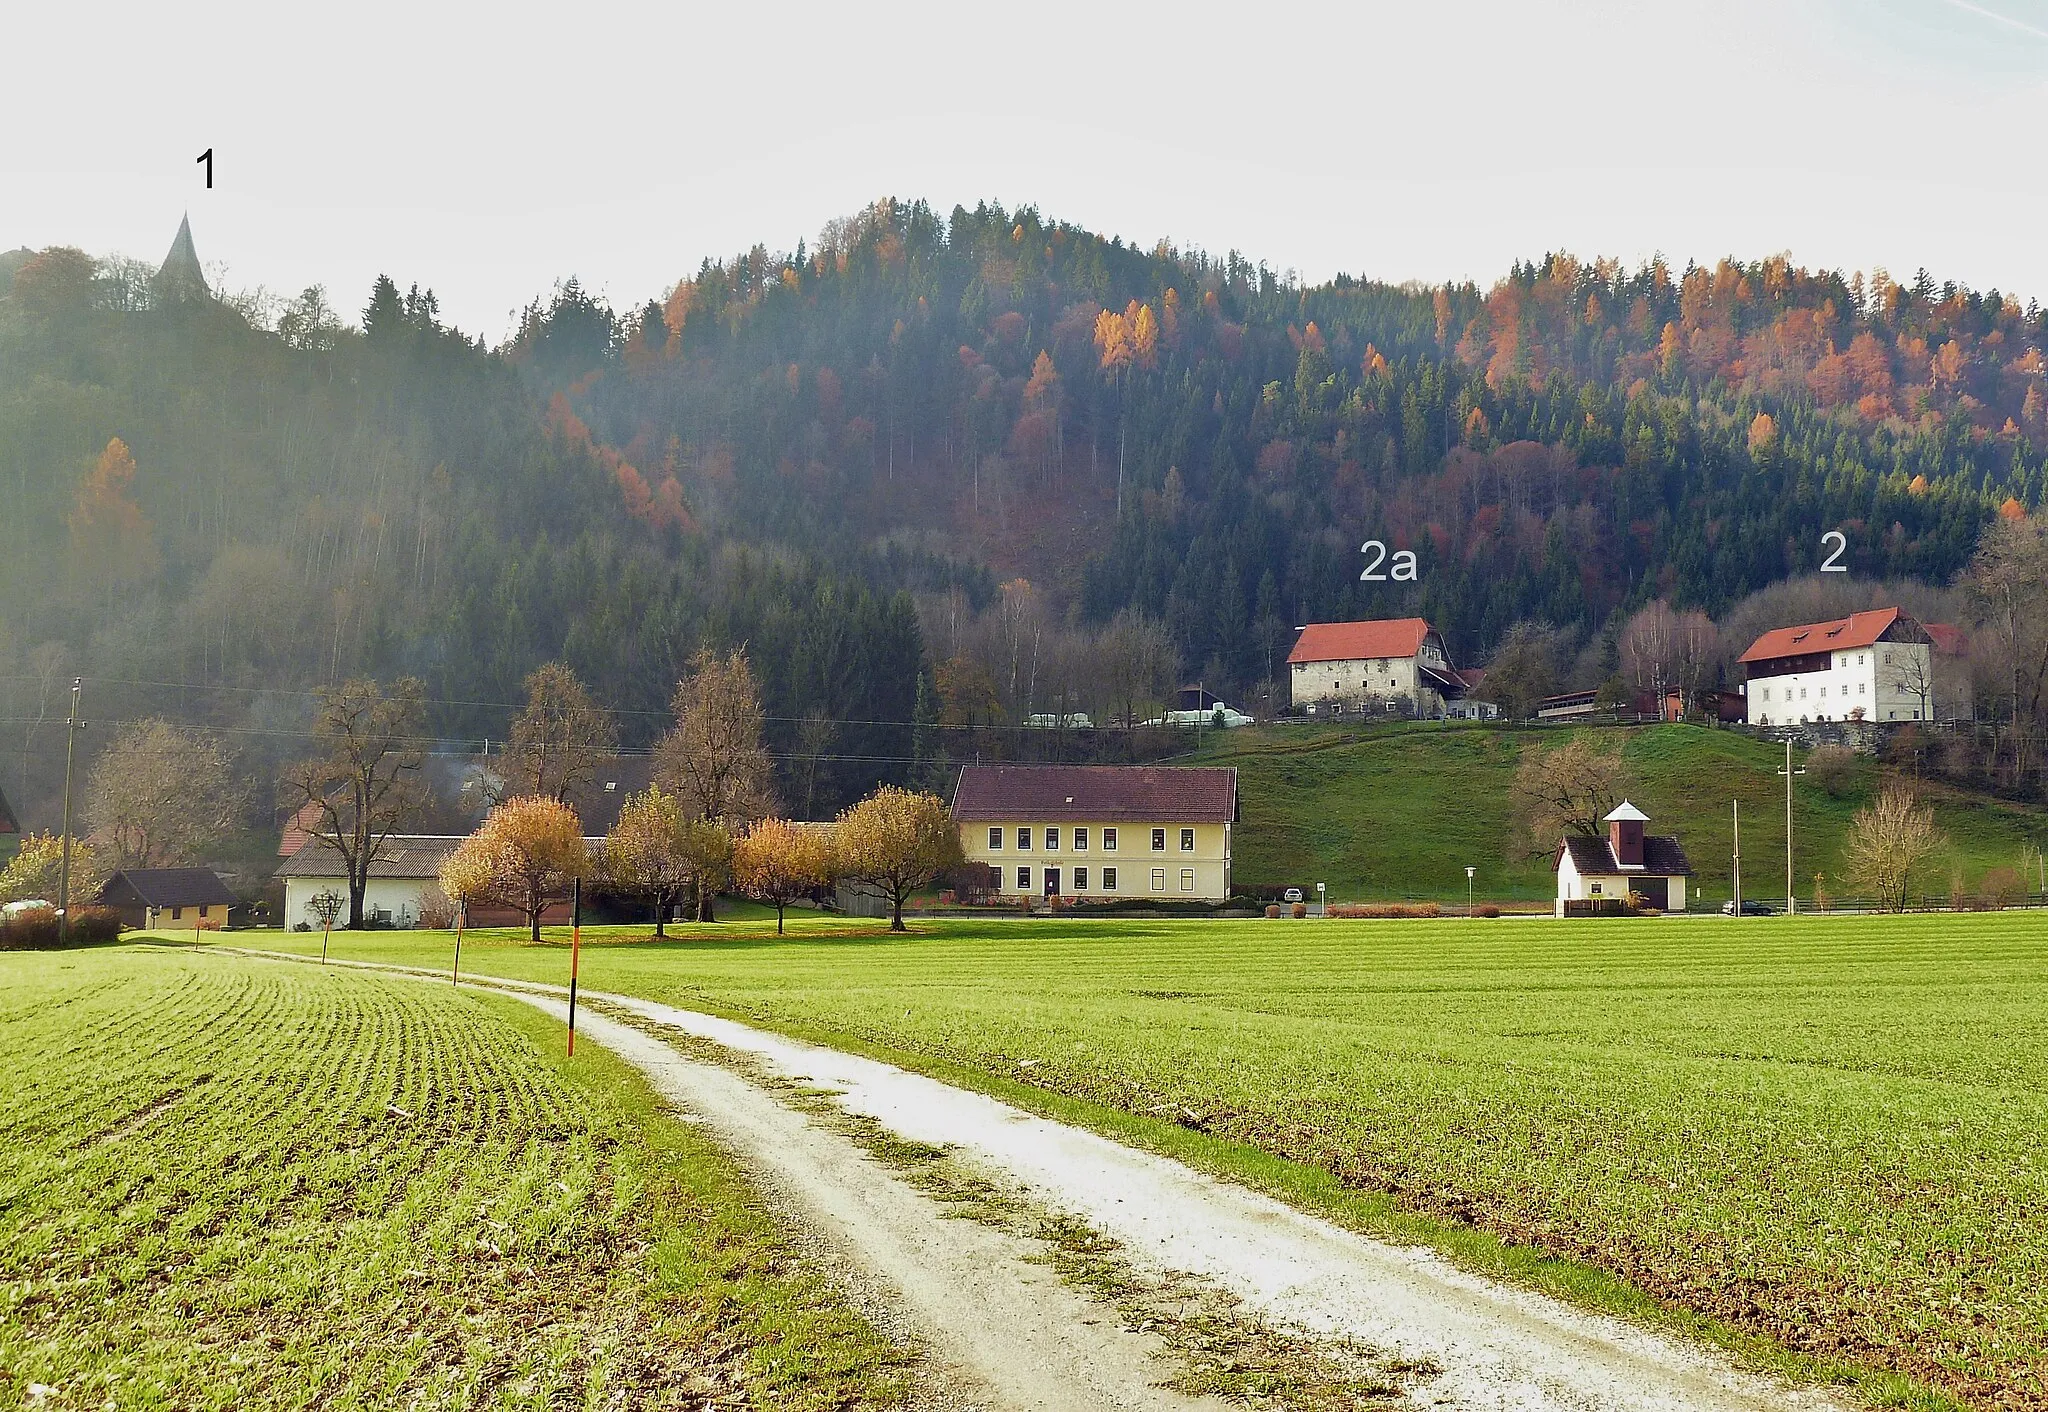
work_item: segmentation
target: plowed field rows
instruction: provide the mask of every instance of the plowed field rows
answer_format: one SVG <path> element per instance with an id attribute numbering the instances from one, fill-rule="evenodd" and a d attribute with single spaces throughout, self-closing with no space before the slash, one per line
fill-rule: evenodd
<path id="1" fill-rule="evenodd" d="M 601 1051 L 561 1065 L 554 1031 L 524 1008 L 395 979 L 166 949 L 130 947 L 89 952 L 0 956 L 0 1405 L 50 1399 L 69 1407 L 720 1406 L 841 1406 L 890 1395 L 893 1354 L 879 1336 L 801 1275 L 725 1160 L 655 1108 Z"/>

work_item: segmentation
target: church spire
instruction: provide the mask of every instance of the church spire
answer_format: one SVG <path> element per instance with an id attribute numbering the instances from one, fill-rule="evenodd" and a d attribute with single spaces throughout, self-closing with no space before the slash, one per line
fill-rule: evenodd
<path id="1" fill-rule="evenodd" d="M 183 218 L 172 246 L 153 282 L 155 292 L 160 300 L 168 304 L 206 298 L 210 294 L 194 245 L 188 215 Z"/>

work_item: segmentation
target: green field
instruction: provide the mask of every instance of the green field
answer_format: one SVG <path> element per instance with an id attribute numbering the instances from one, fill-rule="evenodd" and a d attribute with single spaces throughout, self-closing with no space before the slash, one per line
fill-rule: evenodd
<path id="1" fill-rule="evenodd" d="M 563 1063 L 559 1028 L 525 1005 L 402 981 L 161 945 L 0 956 L 0 960 L 0 1406 L 160 1408 L 321 1407 L 841 1407 L 893 1405 L 905 1375 L 893 1347 L 804 1272 L 724 1157 L 661 1109 L 630 1069 L 594 1047 Z"/>
<path id="2" fill-rule="evenodd" d="M 586 945 L 583 984 L 704 1008 L 898 1059 L 1266 1185 L 1364 1228 L 1435 1242 L 1467 1261 L 1610 1307 L 1629 1307 L 1621 1284 L 1819 1360 L 1893 1371 L 1985 1405 L 2043 1406 L 2048 1349 L 2048 932 L 2039 913 L 1948 917 L 1615 921 L 935 923 L 909 939 L 809 919 L 784 943 L 757 924 L 692 928 L 677 942 Z M 566 949 L 495 934 L 465 947 L 465 970 L 564 981 Z M 336 935 L 337 956 L 446 965 L 445 935 Z M 1878 1379 L 1865 1388 L 1884 1402 L 1937 1406 Z"/>
<path id="3" fill-rule="evenodd" d="M 1555 895 L 1547 859 L 1531 858 L 1512 821 L 1511 785 L 1523 750 L 1549 748 L 1569 738 L 1569 731 L 1410 724 L 1348 731 L 1320 725 L 1219 732 L 1191 762 L 1237 766 L 1243 816 L 1234 838 L 1234 877 L 1244 884 L 1329 884 L 1331 900 L 1413 898 L 1463 902 L 1466 864 L 1477 867 L 1476 891 L 1481 900 L 1546 901 Z M 1643 785 L 1635 801 L 1652 816 L 1651 832 L 1678 834 L 1688 852 L 1707 906 L 1730 897 L 1731 800 L 1741 800 L 1746 896 L 1783 899 L 1785 872 L 1783 750 L 1737 733 L 1687 725 L 1600 729 L 1600 739 L 1622 738 L 1625 759 Z M 1930 787 L 1938 822 L 1952 843 L 1915 878 L 1915 892 L 1946 898 L 1953 873 L 1972 889 L 1989 868 L 2017 866 L 2023 846 L 2048 844 L 2048 812 Z M 1825 872 L 1836 897 L 1856 891 L 1841 875 L 1841 841 L 1852 815 L 1869 801 L 1879 778 L 1874 762 L 1863 760 L 1851 790 L 1836 799 L 1807 780 L 1795 780 L 1794 825 L 1799 896 L 1807 903 L 1815 872 Z"/>

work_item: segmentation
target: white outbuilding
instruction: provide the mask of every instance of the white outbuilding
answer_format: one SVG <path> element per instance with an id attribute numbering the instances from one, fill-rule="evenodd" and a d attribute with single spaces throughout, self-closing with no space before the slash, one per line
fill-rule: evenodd
<path id="1" fill-rule="evenodd" d="M 1562 839 L 1553 862 L 1557 881 L 1555 916 L 1588 915 L 1625 908 L 1632 893 L 1657 910 L 1675 912 L 1686 910 L 1688 883 L 1693 871 L 1676 837 L 1646 835 L 1648 816 L 1626 799 L 1603 820 L 1608 826 L 1607 836 L 1575 835 Z"/>

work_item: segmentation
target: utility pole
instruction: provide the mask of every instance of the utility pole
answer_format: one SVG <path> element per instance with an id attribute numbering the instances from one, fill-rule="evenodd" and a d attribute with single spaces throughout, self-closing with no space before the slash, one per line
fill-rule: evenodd
<path id="1" fill-rule="evenodd" d="M 1742 915 L 1742 893 L 1740 859 L 1739 814 L 1739 799 L 1731 801 L 1733 820 L 1733 840 L 1732 883 L 1734 915 L 1739 919 Z"/>
<path id="2" fill-rule="evenodd" d="M 1793 792 L 1792 779 L 1795 774 L 1802 775 L 1807 772 L 1804 766 L 1794 771 L 1792 761 L 1793 738 L 1788 734 L 1785 742 L 1786 756 L 1785 767 L 1778 772 L 1786 778 L 1786 856 L 1787 916 L 1796 915 L 1796 889 L 1794 869 L 1793 807 Z"/>
<path id="3" fill-rule="evenodd" d="M 68 938 L 69 888 L 72 846 L 72 814 L 73 774 L 76 735 L 86 724 L 78 718 L 82 689 L 82 677 L 73 680 L 71 708 L 67 722 L 67 747 L 62 812 L 62 831 L 58 910 L 58 938 L 61 947 Z"/>

